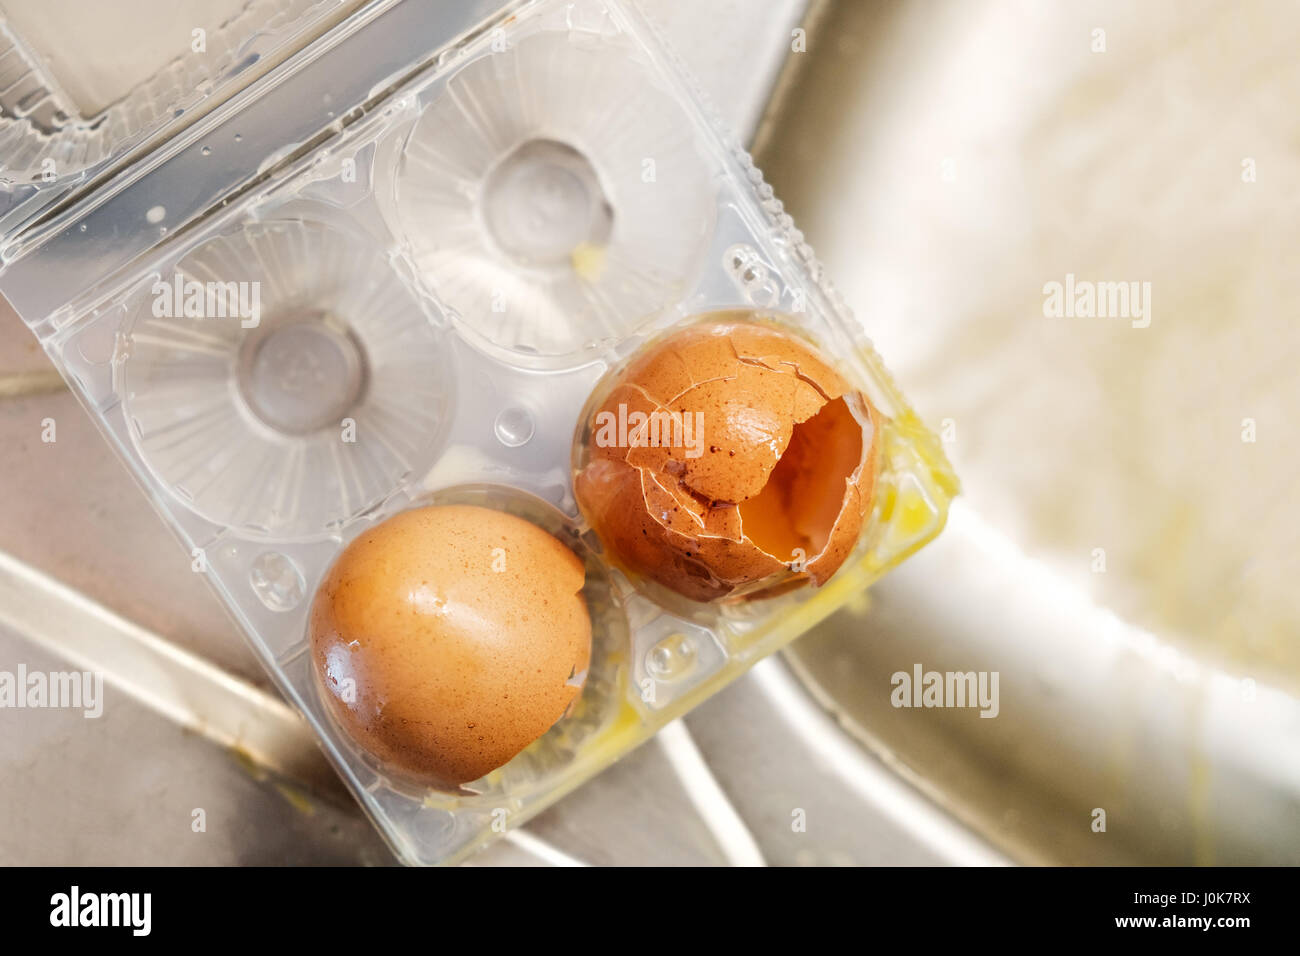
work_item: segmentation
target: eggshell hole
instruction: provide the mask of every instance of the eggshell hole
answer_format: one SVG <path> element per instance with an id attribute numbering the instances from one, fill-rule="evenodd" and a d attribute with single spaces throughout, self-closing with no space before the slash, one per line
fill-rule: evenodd
<path id="1" fill-rule="evenodd" d="M 759 548 L 778 559 L 792 561 L 800 554 L 806 559 L 824 551 L 843 505 L 847 484 L 863 458 L 863 428 L 842 397 L 826 403 L 815 415 L 793 427 L 790 442 L 759 493 L 739 506 L 744 533 Z"/>

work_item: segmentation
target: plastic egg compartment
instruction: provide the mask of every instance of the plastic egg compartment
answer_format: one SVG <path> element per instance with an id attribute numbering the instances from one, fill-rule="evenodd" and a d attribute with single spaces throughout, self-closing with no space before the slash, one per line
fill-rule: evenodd
<path id="1" fill-rule="evenodd" d="M 322 733 L 328 752 L 401 857 L 420 864 L 452 859 L 498 834 L 501 810 L 513 826 L 590 776 L 743 669 L 807 627 L 940 529 L 950 486 L 932 438 L 912 420 L 859 334 L 847 326 L 810 270 L 806 251 L 746 160 L 715 138 L 705 119 L 612 5 L 547 4 L 518 22 L 503 50 L 495 33 L 463 48 L 331 144 L 156 258 L 125 291 L 69 326 L 55 346 L 64 367 L 143 474 L 148 489 L 249 634 L 276 679 Z M 572 501 L 571 456 L 579 416 L 602 374 L 655 334 L 710 310 L 751 307 L 804 329 L 889 416 L 876 508 L 857 550 L 827 587 L 745 605 L 705 606 L 633 582 L 605 562 Z M 476 503 L 516 513 L 558 535 L 585 561 L 594 634 L 592 668 L 574 711 L 506 766 L 452 794 L 391 777 L 335 727 L 319 696 L 305 634 L 310 597 L 341 548 L 364 528 L 403 508 L 432 501 Z M 186 318 L 176 278 L 228 289 L 228 300 L 248 305 L 256 282 L 259 317 Z"/>

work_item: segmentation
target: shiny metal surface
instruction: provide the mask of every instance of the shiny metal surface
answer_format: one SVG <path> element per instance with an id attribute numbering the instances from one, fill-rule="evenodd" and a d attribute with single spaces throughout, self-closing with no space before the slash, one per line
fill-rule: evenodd
<path id="1" fill-rule="evenodd" d="M 1300 9 L 1266 2 L 829 4 L 789 69 L 760 137 L 756 158 L 925 417 L 940 427 L 965 490 L 941 539 L 873 589 L 869 609 L 842 612 L 787 653 L 796 671 L 858 740 L 1015 858 L 1026 862 L 1300 863 L 1300 553 L 1300 487 L 1293 415 L 1300 403 L 1296 221 L 1300 167 L 1295 151 L 1300 70 L 1294 54 Z M 925 670 L 1000 672 L 1001 713 L 993 720 L 964 709 L 903 709 L 891 705 L 892 674 Z M 1049 317 L 1049 282 L 1147 282 L 1146 315 Z M 1106 811 L 1106 832 L 1094 830 L 1097 809 Z"/>

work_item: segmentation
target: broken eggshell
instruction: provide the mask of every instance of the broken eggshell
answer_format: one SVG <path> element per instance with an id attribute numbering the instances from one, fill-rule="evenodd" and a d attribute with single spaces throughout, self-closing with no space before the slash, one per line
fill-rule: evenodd
<path id="1" fill-rule="evenodd" d="M 879 412 L 803 339 L 744 313 L 718 313 L 648 345 L 606 380 L 607 391 L 580 428 L 575 493 L 581 510 L 613 561 L 695 601 L 773 596 L 810 582 L 820 586 L 841 566 L 854 547 L 871 504 L 878 464 Z"/>

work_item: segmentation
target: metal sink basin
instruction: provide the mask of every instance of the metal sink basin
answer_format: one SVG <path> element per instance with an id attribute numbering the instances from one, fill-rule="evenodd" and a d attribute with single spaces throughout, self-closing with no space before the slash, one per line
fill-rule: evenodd
<path id="1" fill-rule="evenodd" d="M 1293 415 L 1300 406 L 1296 217 L 1300 120 L 1286 105 L 1300 95 L 1294 52 L 1300 9 L 1272 3 L 1168 2 L 1138 4 L 840 3 L 823 7 L 762 125 L 755 157 L 924 415 L 939 427 L 966 491 L 941 539 L 873 589 L 869 606 L 841 613 L 787 652 L 792 667 L 851 734 L 989 841 L 1026 863 L 1300 863 L 1300 487 Z M 1000 672 L 1000 713 L 992 720 L 971 709 L 893 707 L 891 676 L 918 666 L 938 672 Z M 1131 302 L 1056 309 L 1050 284 L 1137 283 Z"/>

